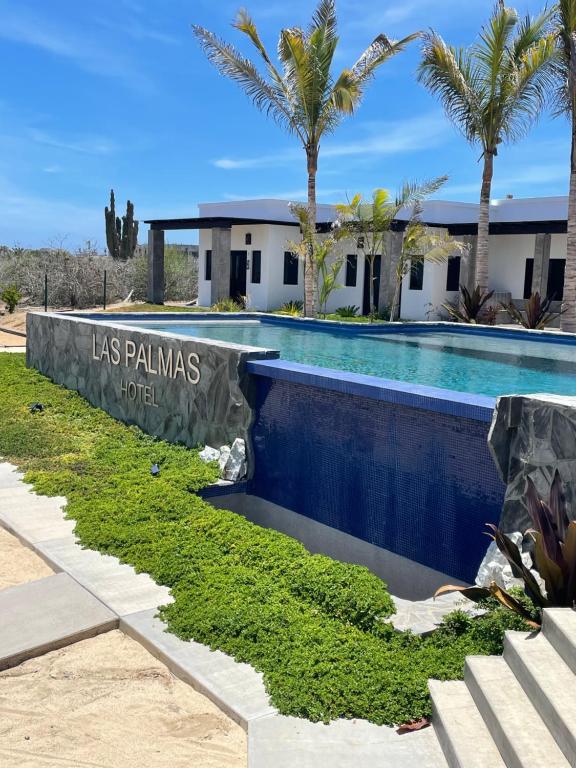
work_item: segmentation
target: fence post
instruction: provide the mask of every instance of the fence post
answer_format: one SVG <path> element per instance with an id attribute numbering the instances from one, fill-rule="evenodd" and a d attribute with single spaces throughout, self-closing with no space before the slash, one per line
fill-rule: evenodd
<path id="1" fill-rule="evenodd" d="M 44 311 L 47 312 L 48 310 L 48 276 L 47 272 L 45 272 L 44 281 Z"/>
<path id="2" fill-rule="evenodd" d="M 103 309 L 106 310 L 107 298 L 107 270 L 104 270 L 104 274 L 103 295 Z"/>

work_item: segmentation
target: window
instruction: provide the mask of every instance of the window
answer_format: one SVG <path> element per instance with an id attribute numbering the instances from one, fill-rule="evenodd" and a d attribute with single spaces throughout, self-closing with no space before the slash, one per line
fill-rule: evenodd
<path id="1" fill-rule="evenodd" d="M 410 279 L 409 286 L 410 290 L 423 290 L 424 262 L 422 258 L 419 258 L 416 262 L 413 258 L 411 262 Z"/>
<path id="2" fill-rule="evenodd" d="M 346 262 L 346 272 L 345 283 L 346 287 L 355 287 L 357 284 L 357 276 L 358 258 L 356 254 L 352 255 L 348 255 Z"/>
<path id="3" fill-rule="evenodd" d="M 246 233 L 245 238 L 245 244 L 247 245 L 251 245 L 252 243 L 252 234 L 250 233 Z"/>
<path id="4" fill-rule="evenodd" d="M 447 272 L 446 291 L 458 291 L 460 283 L 461 257 L 459 256 L 454 256 L 449 258 Z"/>
<path id="5" fill-rule="evenodd" d="M 284 252 L 284 285 L 298 285 L 298 259 L 297 255 L 291 252 Z"/>
<path id="6" fill-rule="evenodd" d="M 565 259 L 550 259 L 549 264 L 547 288 L 547 296 L 556 301 L 562 301 L 564 296 Z"/>
<path id="7" fill-rule="evenodd" d="M 357 249 L 362 250 L 364 249 L 365 245 L 365 240 L 364 236 L 361 236 L 357 238 Z"/>
<path id="8" fill-rule="evenodd" d="M 533 276 L 534 268 L 534 258 L 527 258 L 525 268 L 523 299 L 529 299 L 532 293 Z"/>
<path id="9" fill-rule="evenodd" d="M 210 282 L 211 278 L 211 268 L 212 254 L 212 250 L 205 250 L 205 280 Z"/>
<path id="10" fill-rule="evenodd" d="M 257 250 L 252 251 L 252 258 L 251 281 L 252 284 L 259 284 L 261 281 L 261 251 Z"/>

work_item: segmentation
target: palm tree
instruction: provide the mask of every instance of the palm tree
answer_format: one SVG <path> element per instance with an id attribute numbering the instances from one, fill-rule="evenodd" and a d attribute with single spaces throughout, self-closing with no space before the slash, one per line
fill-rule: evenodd
<path id="1" fill-rule="evenodd" d="M 422 202 L 431 195 L 437 192 L 447 181 L 447 175 L 422 183 L 412 182 L 404 184 L 394 200 L 387 190 L 379 188 L 374 191 L 370 200 L 366 201 L 360 194 L 356 194 L 349 203 L 335 206 L 339 217 L 336 224 L 340 237 L 356 237 L 359 241 L 366 260 L 370 290 L 370 318 L 374 319 L 377 313 L 375 301 L 375 264 L 377 256 L 386 253 L 388 237 L 401 210 L 411 210 L 410 218 L 404 236 L 404 244 L 410 242 L 411 246 L 402 249 L 402 255 L 395 269 L 395 292 L 390 319 L 395 319 L 398 307 L 400 286 L 403 277 L 409 269 L 412 253 L 410 247 L 417 242 L 422 251 L 434 251 L 430 259 L 435 258 L 441 249 L 441 239 L 426 232 L 425 225 L 421 224 Z M 451 242 L 450 252 L 459 247 L 456 243 Z"/>
<path id="2" fill-rule="evenodd" d="M 555 38 L 551 31 L 551 13 L 546 11 L 534 19 L 528 15 L 521 21 L 515 9 L 507 8 L 500 0 L 487 24 L 482 29 L 479 41 L 469 49 L 457 48 L 447 45 L 439 35 L 432 31 L 424 37 L 423 56 L 418 71 L 418 78 L 442 103 L 449 119 L 460 129 L 470 144 L 481 146 L 483 169 L 480 202 L 475 280 L 482 292 L 488 289 L 489 212 L 494 159 L 500 144 L 515 142 L 525 135 L 542 110 L 553 81 L 555 53 Z"/>
<path id="3" fill-rule="evenodd" d="M 563 303 L 564 312 L 560 321 L 561 329 L 570 332 L 576 332 L 576 0 L 558 0 L 555 23 L 559 47 L 556 69 L 560 81 L 557 91 L 557 112 L 565 114 L 571 119 L 571 150 L 567 232 L 567 245 Z"/>
<path id="4" fill-rule="evenodd" d="M 366 87 L 379 66 L 406 47 L 418 34 L 413 34 L 399 41 L 392 41 L 383 34 L 379 34 L 351 68 L 344 69 L 337 77 L 333 77 L 331 70 L 339 39 L 334 0 L 320 0 L 307 31 L 295 27 L 281 30 L 278 45 L 279 69 L 273 62 L 262 42 L 254 22 L 245 10 L 239 11 L 234 26 L 248 37 L 261 58 L 262 70 L 231 46 L 200 26 L 192 27 L 208 58 L 221 73 L 236 81 L 245 91 L 257 107 L 298 138 L 306 152 L 308 181 L 308 213 L 313 232 L 316 228 L 316 178 L 321 138 L 326 134 L 334 131 L 345 115 L 352 114 L 360 102 Z M 305 315 L 314 316 L 316 309 L 316 270 L 311 246 L 305 265 Z"/>

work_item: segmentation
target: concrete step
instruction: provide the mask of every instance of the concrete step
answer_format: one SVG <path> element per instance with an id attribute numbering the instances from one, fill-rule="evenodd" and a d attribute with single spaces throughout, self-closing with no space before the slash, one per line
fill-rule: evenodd
<path id="1" fill-rule="evenodd" d="M 433 709 L 433 725 L 446 759 L 450 768 L 505 768 L 505 764 L 495 743 L 465 683 L 458 681 L 442 682 L 430 679 L 429 686 Z"/>
<path id="2" fill-rule="evenodd" d="M 576 697 L 574 693 L 576 681 L 576 676 L 545 637 L 541 634 L 536 635 L 517 632 L 506 632 L 504 658 L 520 683 L 571 765 L 576 767 Z"/>
<path id="3" fill-rule="evenodd" d="M 568 761 L 507 663 L 502 657 L 471 656 L 466 659 L 465 674 L 465 682 L 508 768 L 566 768 L 570 765 Z"/>
<path id="4" fill-rule="evenodd" d="M 553 608 L 543 610 L 543 624 L 542 631 L 544 636 L 548 640 L 572 671 L 576 674 L 576 612 L 568 608 Z"/>

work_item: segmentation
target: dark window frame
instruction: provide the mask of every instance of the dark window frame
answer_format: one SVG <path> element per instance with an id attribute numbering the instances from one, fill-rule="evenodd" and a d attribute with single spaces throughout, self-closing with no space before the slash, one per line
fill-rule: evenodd
<path id="1" fill-rule="evenodd" d="M 446 291 L 451 292 L 458 292 L 460 287 L 461 261 L 461 256 L 457 255 L 449 258 L 447 264 Z"/>
<path id="2" fill-rule="evenodd" d="M 418 258 L 418 261 L 411 260 L 410 268 L 409 289 L 416 291 L 423 291 L 424 267 L 424 258 Z"/>
<path id="3" fill-rule="evenodd" d="M 252 243 L 252 234 L 250 233 L 246 233 L 245 236 L 245 244 L 247 245 L 251 245 Z"/>
<path id="4" fill-rule="evenodd" d="M 206 281 L 211 281 L 212 259 L 212 250 L 208 248 L 205 252 L 204 275 Z"/>
<path id="5" fill-rule="evenodd" d="M 348 287 L 357 287 L 358 269 L 358 254 L 349 254 L 346 258 L 346 263 L 345 286 Z"/>
<path id="6" fill-rule="evenodd" d="M 534 258 L 526 258 L 525 269 L 524 283 L 523 296 L 524 300 L 529 299 L 532 293 L 533 282 L 534 266 Z"/>
<path id="7" fill-rule="evenodd" d="M 548 270 L 548 275 L 546 295 L 554 301 L 562 301 L 564 297 L 566 258 L 549 259 Z M 554 286 L 553 281 L 555 277 L 556 286 Z"/>
<path id="8" fill-rule="evenodd" d="M 253 250 L 251 254 L 251 278 L 250 280 L 251 284 L 261 284 L 261 250 Z"/>
<path id="9" fill-rule="evenodd" d="M 299 283 L 299 260 L 297 255 L 289 251 L 284 251 L 284 261 L 283 284 L 286 285 L 292 285 L 297 286 Z"/>

